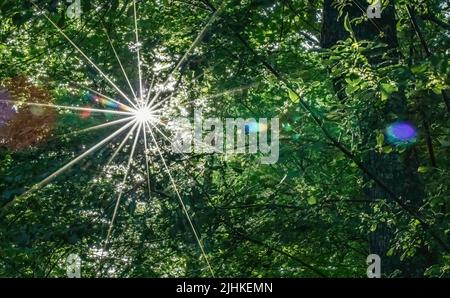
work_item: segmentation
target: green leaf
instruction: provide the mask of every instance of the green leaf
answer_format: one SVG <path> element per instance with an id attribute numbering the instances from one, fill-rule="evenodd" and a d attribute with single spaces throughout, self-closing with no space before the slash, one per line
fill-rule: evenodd
<path id="1" fill-rule="evenodd" d="M 353 35 L 353 31 L 352 30 L 350 21 L 348 15 L 348 13 L 347 13 L 344 18 L 344 26 L 345 30 Z"/>
<path id="2" fill-rule="evenodd" d="M 326 115 L 327 119 L 334 121 L 336 121 L 342 119 L 342 114 L 336 111 L 331 111 L 333 112 L 330 112 Z"/>
<path id="3" fill-rule="evenodd" d="M 390 96 L 393 93 L 398 91 L 398 87 L 395 84 L 391 83 L 382 83 L 380 87 L 381 87 L 381 92 L 382 98 L 381 96 L 382 101 L 386 101 Z"/>
<path id="4" fill-rule="evenodd" d="M 381 93 L 381 99 L 384 103 L 387 99 L 388 101 L 389 96 L 390 95 L 385 92 L 383 90 Z"/>
<path id="5" fill-rule="evenodd" d="M 429 169 L 428 167 L 424 166 L 420 166 L 417 171 L 420 173 L 427 173 Z"/>
<path id="6" fill-rule="evenodd" d="M 290 123 L 283 123 L 282 126 L 284 131 L 287 132 L 291 132 L 293 129 Z"/>
<path id="7" fill-rule="evenodd" d="M 292 139 L 295 141 L 297 141 L 301 139 L 301 135 L 300 134 L 296 134 L 292 136 Z"/>
<path id="8" fill-rule="evenodd" d="M 393 93 L 398 91 L 398 87 L 394 84 L 390 83 L 382 83 L 381 85 L 382 91 L 388 94 L 389 95 Z"/>
<path id="9" fill-rule="evenodd" d="M 377 224 L 375 223 L 371 225 L 370 230 L 371 232 L 375 232 L 377 228 Z"/>
<path id="10" fill-rule="evenodd" d="M 377 137 L 376 135 L 376 139 L 377 147 L 380 148 L 384 145 L 384 134 L 382 132 L 378 132 Z"/>
<path id="11" fill-rule="evenodd" d="M 309 196 L 307 200 L 309 205 L 313 205 L 317 204 L 317 199 L 313 196 Z"/>
<path id="12" fill-rule="evenodd" d="M 443 139 L 439 139 L 439 141 L 443 147 L 450 147 L 450 138 L 449 140 Z"/>
<path id="13" fill-rule="evenodd" d="M 386 256 L 392 256 L 394 252 L 394 247 L 392 247 L 387 251 Z"/>
<path id="14" fill-rule="evenodd" d="M 292 102 L 297 103 L 299 102 L 299 97 L 295 92 L 290 89 L 288 91 L 289 95 L 289 99 L 290 98 Z"/>
<path id="15" fill-rule="evenodd" d="M 356 91 L 359 89 L 359 85 L 353 84 L 348 84 L 346 88 L 346 92 L 348 95 L 352 95 Z"/>
<path id="16" fill-rule="evenodd" d="M 424 73 L 427 69 L 428 68 L 426 64 L 420 64 L 422 65 L 417 65 L 411 68 L 412 73 L 415 74 L 419 74 Z"/>
<path id="17" fill-rule="evenodd" d="M 443 88 L 444 90 L 443 86 L 437 85 L 433 87 L 432 90 L 435 94 L 440 95 L 441 95 Z"/>

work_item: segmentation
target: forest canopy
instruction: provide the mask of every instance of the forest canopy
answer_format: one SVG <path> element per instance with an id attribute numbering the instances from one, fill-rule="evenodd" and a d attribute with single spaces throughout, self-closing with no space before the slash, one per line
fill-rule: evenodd
<path id="1" fill-rule="evenodd" d="M 82 277 L 367 277 L 367 256 L 380 256 L 382 277 L 450 277 L 450 62 L 450 1 L 436 0 L 143 0 L 0 0 L 0 277 L 65 277 L 69 258 L 79 258 Z M 173 143 L 187 140 L 194 150 L 180 152 Z M 189 126 L 202 111 L 204 130 Z M 238 125 L 230 127 L 224 119 L 245 119 Z M 221 141 L 236 141 L 237 147 L 229 147 Z"/>

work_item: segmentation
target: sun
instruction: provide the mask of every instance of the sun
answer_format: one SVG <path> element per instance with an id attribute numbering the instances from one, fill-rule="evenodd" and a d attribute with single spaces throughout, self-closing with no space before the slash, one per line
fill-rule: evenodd
<path id="1" fill-rule="evenodd" d="M 137 0 L 133 0 L 132 4 L 133 10 L 136 56 L 138 80 L 132 85 L 119 56 L 105 27 L 105 33 L 118 64 L 128 85 L 130 93 L 124 91 L 62 30 L 37 3 L 32 3 L 39 15 L 44 17 L 89 65 L 95 69 L 98 73 L 120 97 L 108 96 L 88 87 L 81 88 L 88 90 L 100 98 L 99 102 L 109 108 L 94 108 L 27 102 L 31 106 L 87 112 L 120 115 L 120 119 L 89 127 L 75 132 L 77 134 L 102 129 L 120 124 L 119 128 L 67 163 L 41 181 L 35 184 L 20 196 L 26 197 L 39 188 L 43 187 L 68 170 L 104 146 L 110 145 L 118 139 L 122 138 L 108 162 L 106 169 L 122 150 L 129 140 L 133 140 L 126 165 L 122 183 L 126 183 L 131 171 L 135 155 L 143 154 L 145 161 L 145 168 L 149 198 L 152 191 L 150 185 L 150 166 L 149 154 L 158 155 L 183 212 L 184 213 L 199 247 L 204 260 L 212 276 L 215 276 L 202 242 L 201 236 L 197 231 L 174 179 L 158 142 L 158 137 L 162 137 L 172 143 L 162 130 L 168 125 L 161 119 L 164 112 L 164 105 L 173 97 L 170 95 L 163 98 L 164 91 L 174 77 L 176 71 L 180 69 L 205 34 L 208 29 L 217 17 L 221 9 L 215 11 L 182 57 L 169 73 L 159 86 L 154 74 L 148 90 L 144 87 L 144 79 L 146 74 L 142 71 L 143 62 L 141 58 L 140 48 L 142 45 L 139 39 Z M 105 252 L 108 248 L 119 207 L 124 195 L 122 188 L 117 195 L 115 206 L 103 246 Z"/>
<path id="2" fill-rule="evenodd" d="M 154 122 L 155 118 L 155 115 L 147 105 L 143 105 L 134 111 L 134 116 L 137 122 L 142 123 L 150 123 Z"/>

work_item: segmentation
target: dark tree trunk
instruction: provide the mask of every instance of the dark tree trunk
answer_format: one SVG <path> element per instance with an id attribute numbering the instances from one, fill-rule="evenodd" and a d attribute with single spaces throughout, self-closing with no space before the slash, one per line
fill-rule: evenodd
<path id="1" fill-rule="evenodd" d="M 363 136 L 362 141 L 366 149 L 371 148 L 363 156 L 365 166 L 378 176 L 392 191 L 401 196 L 406 204 L 407 200 L 411 206 L 418 206 L 422 200 L 423 192 L 423 185 L 417 173 L 418 161 L 416 152 L 413 148 L 401 155 L 397 153 L 380 153 L 374 149 L 376 141 L 375 131 L 384 129 L 389 123 L 389 113 L 406 116 L 406 102 L 404 93 L 400 90 L 390 96 L 385 106 L 380 113 L 374 113 L 374 108 L 368 104 L 362 114 L 369 115 L 360 121 L 360 125 Z M 389 276 L 396 270 L 400 270 L 402 276 L 421 276 L 426 262 L 415 257 L 411 262 L 400 262 L 398 256 L 385 256 L 393 238 L 393 230 L 385 224 L 380 222 L 376 230 L 369 234 L 370 253 L 377 254 L 382 258 L 382 276 Z M 394 58 L 394 60 L 398 58 L 396 30 L 395 9 L 394 2 L 390 1 L 389 6 L 384 9 L 381 18 L 364 21 L 357 25 L 352 25 L 355 39 L 385 43 L 392 53 L 390 59 Z M 323 23 L 321 37 L 321 48 L 330 48 L 339 41 L 347 39 L 350 35 L 344 28 L 344 17 L 347 13 L 350 20 L 365 14 L 367 7 L 366 1 L 352 1 L 350 5 L 346 6 L 341 17 L 332 0 L 324 0 L 323 13 Z M 363 194 L 370 200 L 390 200 L 389 195 L 382 189 L 370 181 L 370 177 L 364 177 L 366 186 Z M 342 78 L 332 78 L 337 95 L 339 100 L 346 100 L 345 95 L 339 92 L 345 87 Z M 383 62 L 382 58 L 370 58 L 370 62 L 374 67 Z"/>

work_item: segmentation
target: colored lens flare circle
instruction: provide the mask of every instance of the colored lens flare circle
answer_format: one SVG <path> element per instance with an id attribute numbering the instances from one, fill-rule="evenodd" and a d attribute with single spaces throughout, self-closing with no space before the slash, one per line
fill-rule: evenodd
<path id="1" fill-rule="evenodd" d="M 86 109 L 81 111 L 80 114 L 80 116 L 82 119 L 86 119 L 90 117 L 92 113 L 91 112 L 89 109 L 89 107 L 85 107 Z"/>
<path id="2" fill-rule="evenodd" d="M 4 147 L 12 151 L 25 150 L 37 146 L 44 141 L 51 135 L 55 124 L 56 116 L 55 110 L 41 105 L 51 104 L 53 99 L 50 93 L 46 90 L 33 84 L 26 77 L 18 77 L 5 80 L 3 88 L 6 92 L 1 91 L 3 95 L 7 94 L 7 99 L 3 100 L 0 109 L 1 113 L 0 122 L 0 147 Z"/>
<path id="3" fill-rule="evenodd" d="M 14 116 L 15 112 L 14 105 L 11 101 L 10 103 L 11 98 L 7 90 L 0 90 L 0 127 L 5 126 L 8 122 Z"/>
<path id="4" fill-rule="evenodd" d="M 252 123 L 247 123 L 245 126 L 245 133 L 247 134 L 252 133 L 263 132 L 267 131 L 267 125 L 266 125 L 262 123 L 250 122 Z"/>
<path id="5" fill-rule="evenodd" d="M 108 99 L 102 97 L 92 92 L 87 92 L 83 95 L 84 100 L 92 102 L 97 105 L 99 105 L 103 107 L 103 108 L 107 108 L 115 110 L 129 111 L 130 109 L 126 106 L 118 102 L 115 102 Z"/>
<path id="6" fill-rule="evenodd" d="M 385 134 L 387 142 L 392 145 L 397 146 L 405 146 L 410 145 L 416 142 L 417 138 L 417 129 L 411 122 L 405 121 L 399 121 L 389 125 L 386 129 Z"/>

